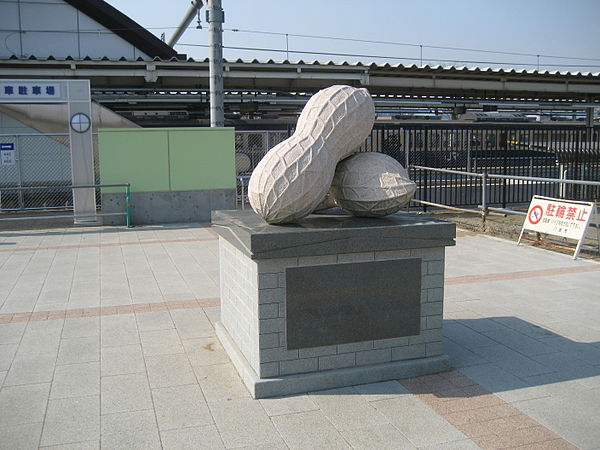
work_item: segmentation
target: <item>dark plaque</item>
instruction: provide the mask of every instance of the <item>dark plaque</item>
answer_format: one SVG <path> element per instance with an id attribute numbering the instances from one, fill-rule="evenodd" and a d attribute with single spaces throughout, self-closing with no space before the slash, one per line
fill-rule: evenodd
<path id="1" fill-rule="evenodd" d="M 286 305 L 287 349 L 295 349 L 416 335 L 420 333 L 421 258 L 353 263 L 286 268 Z"/>

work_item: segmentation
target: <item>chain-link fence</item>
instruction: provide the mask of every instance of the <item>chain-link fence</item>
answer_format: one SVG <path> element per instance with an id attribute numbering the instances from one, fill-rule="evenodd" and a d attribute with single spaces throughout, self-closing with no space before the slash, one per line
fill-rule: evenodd
<path id="1" fill-rule="evenodd" d="M 291 135 L 291 131 L 236 131 L 235 138 L 235 159 L 237 179 L 237 203 L 244 209 L 247 203 L 247 187 L 248 181 L 252 172 L 260 161 L 270 149 L 287 138 Z"/>
<path id="2" fill-rule="evenodd" d="M 0 211 L 15 211 L 57 209 L 73 209 L 73 196 L 72 189 L 66 186 L 72 185 L 71 153 L 69 133 L 49 133 L 47 134 L 0 134 Z M 100 177 L 99 173 L 97 135 L 93 135 L 95 184 L 99 184 Z M 97 189 L 96 199 L 98 207 L 100 199 L 99 189 Z"/>
<path id="3" fill-rule="evenodd" d="M 271 148 L 286 139 L 290 136 L 290 132 L 286 131 L 236 131 L 235 138 L 236 162 L 236 173 L 239 175 L 250 174 L 267 152 Z"/>

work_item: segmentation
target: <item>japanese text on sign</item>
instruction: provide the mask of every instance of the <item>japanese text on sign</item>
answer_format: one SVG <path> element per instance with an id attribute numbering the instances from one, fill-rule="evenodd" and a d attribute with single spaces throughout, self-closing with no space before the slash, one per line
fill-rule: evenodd
<path id="1" fill-rule="evenodd" d="M 15 148 L 14 143 L 0 143 L 0 166 L 10 166 L 15 165 Z"/>
<path id="2" fill-rule="evenodd" d="M 59 100 L 61 97 L 60 85 L 56 84 L 33 82 L 29 82 L 22 80 L 24 81 L 12 82 L 0 82 L 0 98 L 4 100 L 8 99 L 18 101 L 41 99 L 55 99 Z"/>
<path id="3" fill-rule="evenodd" d="M 594 209 L 594 203 L 569 201 L 537 196 L 534 196 L 531 202 L 523 228 L 527 230 L 535 231 L 568 238 L 578 240 L 582 239 L 585 233 Z"/>

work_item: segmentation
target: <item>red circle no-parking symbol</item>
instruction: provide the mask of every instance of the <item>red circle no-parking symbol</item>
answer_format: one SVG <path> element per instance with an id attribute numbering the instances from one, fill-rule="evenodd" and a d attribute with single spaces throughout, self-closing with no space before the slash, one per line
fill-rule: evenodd
<path id="1" fill-rule="evenodd" d="M 539 205 L 535 205 L 530 211 L 528 217 L 529 222 L 534 225 L 540 222 L 543 216 L 543 208 Z"/>

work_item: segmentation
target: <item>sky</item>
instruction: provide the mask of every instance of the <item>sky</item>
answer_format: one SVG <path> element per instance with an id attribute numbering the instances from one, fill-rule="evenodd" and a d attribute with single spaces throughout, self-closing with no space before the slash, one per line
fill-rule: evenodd
<path id="1" fill-rule="evenodd" d="M 225 58 L 229 60 L 290 60 L 377 63 L 484 67 L 593 72 L 600 72 L 600 0 L 323 0 L 222 0 L 225 17 L 223 40 Z M 157 36 L 165 32 L 167 41 L 189 8 L 190 0 L 106 0 L 111 4 Z M 201 29 L 196 28 L 197 20 L 193 21 L 174 49 L 195 59 L 205 59 L 208 55 L 208 28 L 203 7 L 201 14 Z M 306 36 L 325 36 L 343 39 L 326 39 Z M 436 47 L 448 47 L 471 50 L 459 50 Z"/>

